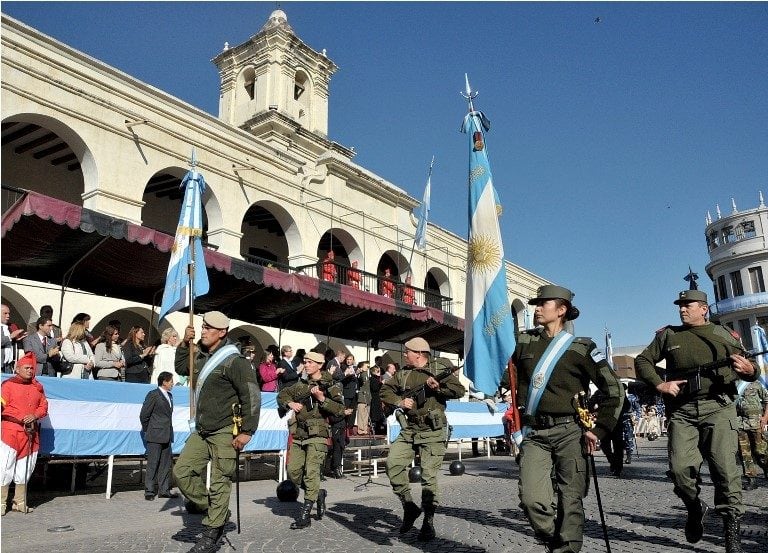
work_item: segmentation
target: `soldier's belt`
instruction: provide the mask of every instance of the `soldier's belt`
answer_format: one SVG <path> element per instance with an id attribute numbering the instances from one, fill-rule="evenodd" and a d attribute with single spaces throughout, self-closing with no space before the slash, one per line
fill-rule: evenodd
<path id="1" fill-rule="evenodd" d="M 522 415 L 522 422 L 524 426 L 528 426 L 535 430 L 548 429 L 560 425 L 575 422 L 574 416 L 569 415 L 565 416 L 554 416 L 543 414 L 538 414 L 534 415 Z"/>

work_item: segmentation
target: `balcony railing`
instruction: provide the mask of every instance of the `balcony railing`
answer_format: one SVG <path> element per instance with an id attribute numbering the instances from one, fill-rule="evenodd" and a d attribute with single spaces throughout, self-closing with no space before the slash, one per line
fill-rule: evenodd
<path id="1" fill-rule="evenodd" d="M 320 262 L 293 268 L 291 272 L 299 272 L 323 280 L 351 286 L 361 290 L 394 298 L 409 304 L 432 307 L 447 312 L 451 312 L 452 306 L 452 298 L 443 296 L 433 290 L 427 290 L 403 283 L 397 280 L 366 272 L 359 269 L 336 263 Z"/>
<path id="2" fill-rule="evenodd" d="M 750 309 L 758 307 L 768 306 L 768 292 L 750 294 L 724 299 L 710 305 L 710 312 L 713 314 L 723 315 L 729 313 L 745 309 Z"/>

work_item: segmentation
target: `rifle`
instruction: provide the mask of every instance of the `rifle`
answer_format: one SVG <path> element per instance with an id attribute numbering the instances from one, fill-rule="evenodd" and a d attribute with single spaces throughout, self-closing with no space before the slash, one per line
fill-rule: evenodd
<path id="1" fill-rule="evenodd" d="M 240 450 L 236 448 L 236 462 L 235 473 L 236 495 L 236 509 L 237 531 L 239 535 L 241 528 L 240 525 L 240 494 L 239 463 Z M 242 406 L 237 403 L 232 403 L 233 421 L 233 427 L 232 432 L 235 437 L 240 434 L 240 430 L 242 425 Z"/>
<path id="2" fill-rule="evenodd" d="M 316 381 L 311 381 L 306 384 L 310 386 L 310 390 L 316 385 L 319 387 L 324 394 L 328 392 L 328 390 L 336 384 L 335 382 L 328 383 L 324 383 L 320 380 Z M 301 403 L 308 409 L 312 409 L 311 403 L 307 403 L 313 396 L 309 390 L 306 394 L 292 400 L 294 402 Z M 282 406 L 278 405 L 278 413 L 281 418 L 285 416 L 290 410 L 287 406 Z"/>
<path id="3" fill-rule="evenodd" d="M 692 394 L 698 392 L 701 388 L 701 384 L 700 379 L 701 375 L 712 376 L 716 374 L 718 369 L 727 366 L 731 364 L 730 356 L 701 365 L 692 369 L 676 370 L 665 370 L 664 375 L 665 381 L 674 380 L 686 380 L 685 391 L 686 394 Z M 739 354 L 748 359 L 753 359 L 759 356 L 768 354 L 768 350 L 759 351 L 755 349 Z"/>
<path id="4" fill-rule="evenodd" d="M 572 405 L 576 412 L 578 422 L 583 434 L 592 429 L 594 426 L 587 404 L 586 393 L 582 391 L 572 397 Z M 593 454 L 589 454 L 595 487 L 595 491 L 607 553 L 611 553 L 611 551 L 605 517 L 600 494 L 595 461 Z"/>
<path id="5" fill-rule="evenodd" d="M 428 387 L 425 381 L 425 383 L 418 386 L 412 389 L 406 389 L 400 395 L 402 399 L 415 399 L 418 407 L 422 406 L 426 400 L 426 391 Z M 460 370 L 460 366 L 446 368 L 443 372 L 433 376 L 438 383 L 442 382 L 451 376 L 455 372 Z M 382 405 L 385 407 L 384 412 L 385 416 L 388 416 L 398 411 L 402 413 L 402 409 L 387 404 Z M 403 429 L 407 426 L 398 417 L 398 421 Z"/>

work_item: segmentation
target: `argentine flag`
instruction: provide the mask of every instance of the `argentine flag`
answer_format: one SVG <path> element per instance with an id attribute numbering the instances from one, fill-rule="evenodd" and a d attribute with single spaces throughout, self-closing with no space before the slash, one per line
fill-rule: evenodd
<path id="1" fill-rule="evenodd" d="M 195 260 L 193 267 L 194 287 L 193 297 L 199 297 L 209 292 L 209 283 L 201 241 L 203 229 L 202 206 L 202 199 L 206 186 L 203 176 L 195 170 L 196 162 L 194 151 L 192 157 L 192 168 L 183 178 L 180 188 L 184 189 L 183 203 L 173 245 L 159 317 L 161 321 L 167 314 L 190 306 L 190 279 L 188 269 L 190 263 Z"/>
<path id="2" fill-rule="evenodd" d="M 484 132 L 489 129 L 489 122 L 481 112 L 475 110 L 472 101 L 473 97 L 467 78 L 467 94 L 470 110 L 464 121 L 462 130 L 469 135 L 469 235 L 466 277 L 465 320 L 465 374 L 473 382 L 475 389 L 492 396 L 497 390 L 502 374 L 515 348 L 514 328 L 507 288 L 504 253 L 498 218 L 499 210 L 486 149 Z"/>

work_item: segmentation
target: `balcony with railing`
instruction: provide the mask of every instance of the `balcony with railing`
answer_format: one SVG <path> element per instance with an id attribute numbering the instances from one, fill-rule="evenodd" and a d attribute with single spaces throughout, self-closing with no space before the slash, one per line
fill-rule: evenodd
<path id="1" fill-rule="evenodd" d="M 727 298 L 710 305 L 710 312 L 715 315 L 723 315 L 737 311 L 762 307 L 768 307 L 768 292 L 762 292 Z"/>

